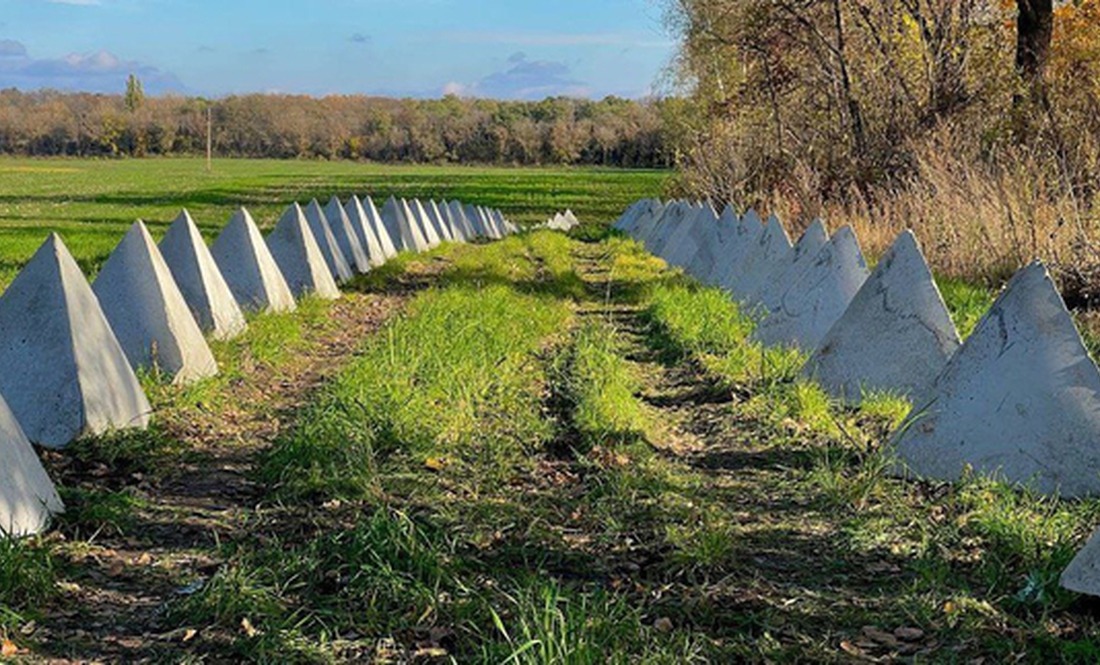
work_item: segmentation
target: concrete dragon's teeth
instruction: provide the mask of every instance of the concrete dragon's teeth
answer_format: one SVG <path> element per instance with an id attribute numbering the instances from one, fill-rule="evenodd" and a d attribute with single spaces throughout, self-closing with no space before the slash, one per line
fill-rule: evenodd
<path id="1" fill-rule="evenodd" d="M 176 383 L 188 383 L 217 374 L 217 364 L 196 320 L 145 225 L 139 221 L 133 225 L 103 265 L 92 287 L 102 309 L 131 365 L 136 369 L 158 369 L 173 377 Z"/>
<path id="2" fill-rule="evenodd" d="M 212 247 L 212 253 L 239 305 L 246 311 L 288 312 L 297 309 L 294 296 L 253 220 L 247 210 L 240 208 L 232 217 Z"/>
<path id="3" fill-rule="evenodd" d="M 159 244 L 159 249 L 200 328 L 215 339 L 222 340 L 230 339 L 242 333 L 247 327 L 246 319 L 196 225 L 185 209 L 171 225 Z"/>
<path id="4" fill-rule="evenodd" d="M 0 297 L 0 368 L 0 391 L 29 440 L 40 445 L 60 449 L 81 436 L 102 434 L 110 430 L 147 427 L 151 408 L 133 370 L 84 275 L 58 236 L 51 235 Z"/>

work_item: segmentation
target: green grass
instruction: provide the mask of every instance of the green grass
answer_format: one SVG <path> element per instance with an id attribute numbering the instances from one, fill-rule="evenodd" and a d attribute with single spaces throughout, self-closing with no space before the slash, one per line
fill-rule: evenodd
<path id="1" fill-rule="evenodd" d="M 563 359 L 568 366 L 560 370 L 566 399 L 571 403 L 572 421 L 581 437 L 585 449 L 637 440 L 644 437 L 649 424 L 641 404 L 635 395 L 641 388 L 641 381 L 632 365 L 623 358 L 620 343 L 614 329 L 604 322 L 589 322 L 577 330 L 569 353 Z"/>
<path id="2" fill-rule="evenodd" d="M 184 206 L 189 209 L 206 238 L 213 239 L 237 206 L 246 205 L 262 227 L 271 227 L 289 202 L 368 193 L 380 203 L 391 195 L 452 200 L 497 207 L 519 222 L 541 222 L 555 210 L 572 207 L 582 219 L 609 223 L 637 198 L 659 194 L 670 174 L 664 172 L 603 169 L 511 169 L 476 167 L 395 166 L 339 162 L 255 160 L 215 160 L 213 172 L 206 172 L 204 160 L 187 158 L 122 160 L 40 159 L 0 158 L 0 176 L 5 184 L 0 200 L 0 286 L 6 285 L 51 231 L 59 231 L 86 273 L 93 274 L 131 224 L 138 219 L 145 220 L 157 239 Z"/>

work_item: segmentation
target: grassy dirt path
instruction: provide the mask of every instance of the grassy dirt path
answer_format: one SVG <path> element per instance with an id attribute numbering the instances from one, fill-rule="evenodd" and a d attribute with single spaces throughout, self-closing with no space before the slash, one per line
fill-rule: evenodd
<path id="1" fill-rule="evenodd" d="M 294 415 L 326 381 L 346 365 L 367 336 L 401 308 L 405 297 L 350 294 L 329 306 L 323 320 L 306 324 L 302 335 L 309 341 L 284 362 L 273 364 L 245 360 L 238 375 L 225 382 L 212 409 L 202 404 L 163 416 L 164 435 L 180 453 L 165 460 L 171 467 L 134 470 L 128 460 L 112 467 L 98 460 L 90 468 L 71 456 L 51 455 L 52 469 L 62 484 L 82 487 L 90 492 L 119 487 L 128 506 L 123 524 L 87 534 L 81 525 L 69 525 L 59 537 L 81 541 L 79 547 L 65 548 L 63 594 L 43 613 L 49 618 L 28 629 L 50 662 L 159 662 L 181 644 L 194 638 L 194 631 L 166 622 L 166 603 L 194 591 L 220 567 L 218 546 L 240 538 L 269 517 L 264 512 L 265 489 L 251 479 L 259 456 L 293 421 Z"/>

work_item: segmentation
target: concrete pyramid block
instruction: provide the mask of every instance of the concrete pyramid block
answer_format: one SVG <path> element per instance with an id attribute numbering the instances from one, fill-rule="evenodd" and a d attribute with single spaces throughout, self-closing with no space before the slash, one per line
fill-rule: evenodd
<path id="1" fill-rule="evenodd" d="M 281 271 L 271 254 L 259 230 L 248 211 L 241 207 L 233 216 L 212 247 L 211 251 L 237 302 L 246 311 L 261 311 L 288 312 L 296 309 L 295 299 Z"/>
<path id="2" fill-rule="evenodd" d="M 672 204 L 656 203 L 647 210 L 643 211 L 627 230 L 630 236 L 636 240 L 644 243 L 645 238 Z"/>
<path id="3" fill-rule="evenodd" d="M 804 267 L 815 258 L 817 254 L 829 241 L 828 233 L 822 221 L 817 219 L 806 230 L 787 254 L 776 262 L 760 282 L 754 292 L 747 295 L 746 300 L 759 306 L 766 312 L 776 310 L 781 303 L 782 295 L 786 285 L 792 282 Z"/>
<path id="4" fill-rule="evenodd" d="M 418 223 L 421 228 L 425 240 L 430 248 L 438 247 L 442 242 L 442 238 L 441 233 L 430 218 L 425 208 L 418 199 L 414 199 L 410 205 L 413 217 Z"/>
<path id="5" fill-rule="evenodd" d="M 378 267 L 397 254 L 397 250 L 384 226 L 379 222 L 375 222 L 368 211 L 368 207 L 358 197 L 353 195 L 344 207 L 345 212 L 357 237 L 366 249 L 369 263 L 371 267 Z M 373 202 L 369 202 L 369 208 L 373 210 Z"/>
<path id="6" fill-rule="evenodd" d="M 446 225 L 449 229 L 454 241 L 464 243 L 468 241 L 468 237 L 454 212 L 453 206 L 448 201 L 443 201 L 439 207 L 440 215 Z"/>
<path id="7" fill-rule="evenodd" d="M 328 219 L 317 200 L 313 199 L 303 211 L 311 231 L 320 248 L 323 257 L 331 275 L 338 284 L 350 280 L 353 276 L 352 270 L 337 241 Z"/>
<path id="8" fill-rule="evenodd" d="M 231 339 L 244 331 L 247 327 L 246 319 L 196 225 L 185 209 L 171 225 L 159 245 L 160 251 L 193 316 L 202 330 L 218 340 Z"/>
<path id="9" fill-rule="evenodd" d="M 411 249 L 419 253 L 428 251 L 431 247 L 420 224 L 406 199 L 399 199 L 398 204 L 400 226 L 402 233 L 407 234 L 407 238 L 402 241 L 410 245 Z"/>
<path id="10" fill-rule="evenodd" d="M 729 269 L 729 257 L 733 255 L 735 246 L 742 242 L 741 217 L 731 205 L 727 204 L 717 221 L 711 235 L 713 246 L 710 251 L 713 255 L 709 275 L 700 271 L 696 276 L 703 283 L 713 286 L 718 286 L 721 280 Z"/>
<path id="11" fill-rule="evenodd" d="M 667 250 L 672 242 L 678 240 L 681 235 L 691 228 L 692 220 L 701 212 L 702 208 L 693 204 L 685 203 L 678 206 L 678 210 L 671 216 L 666 217 L 648 241 L 647 247 L 651 247 L 651 253 L 663 258 L 667 258 Z"/>
<path id="12" fill-rule="evenodd" d="M 475 236 L 479 238 L 489 238 L 489 234 L 484 221 L 477 207 L 471 204 L 465 204 L 464 209 L 465 215 L 468 221 L 471 225 Z"/>
<path id="13" fill-rule="evenodd" d="M 435 226 L 442 242 L 452 242 L 456 239 L 450 225 L 444 220 L 439 207 L 435 201 L 431 200 L 425 208 L 430 220 Z"/>
<path id="14" fill-rule="evenodd" d="M 267 239 L 267 244 L 272 256 L 282 273 L 292 293 L 299 298 L 313 293 L 323 299 L 338 299 L 341 294 L 325 261 L 321 250 L 299 205 L 295 202 L 284 213 Z"/>
<path id="15" fill-rule="evenodd" d="M 31 444 L 5 401 L 0 396 L 0 537 L 21 537 L 39 533 L 47 527 L 52 515 L 64 512 L 64 507 L 53 483 L 48 476 Z"/>
<path id="16" fill-rule="evenodd" d="M 453 217 L 461 229 L 461 231 L 467 241 L 472 243 L 477 237 L 477 232 L 472 221 L 467 217 L 465 208 L 459 201 L 452 201 L 449 206 Z"/>
<path id="17" fill-rule="evenodd" d="M 709 204 L 704 204 L 688 221 L 682 225 L 683 229 L 676 238 L 670 240 L 666 248 L 666 260 L 669 264 L 684 268 L 685 272 L 694 276 L 698 275 L 698 265 L 709 262 L 710 249 L 708 246 L 718 219 L 718 215 Z"/>
<path id="18" fill-rule="evenodd" d="M 136 369 L 156 367 L 173 376 L 175 383 L 184 384 L 215 375 L 218 370 L 214 357 L 172 274 L 144 224 L 139 221 L 134 224 L 105 262 L 92 287 L 103 311 L 131 365 Z"/>
<path id="19" fill-rule="evenodd" d="M 868 277 L 868 270 L 854 233 L 849 226 L 840 229 L 796 278 L 784 290 L 779 308 L 767 314 L 754 333 L 756 339 L 768 345 L 780 345 L 795 346 L 808 351 L 816 349 L 828 331 L 840 318 Z"/>
<path id="20" fill-rule="evenodd" d="M 982 474 L 994 474 L 1011 482 L 1032 485 L 1038 492 L 1071 498 L 1100 494 L 1100 373 L 1088 354 L 1067 308 L 1043 265 L 1036 262 L 1019 271 L 932 385 L 914 400 L 914 411 L 889 444 L 903 472 L 926 478 L 957 480 L 968 467 Z"/>
<path id="21" fill-rule="evenodd" d="M 1094 596 L 1100 596 L 1100 530 L 1097 530 L 1090 538 L 1084 547 L 1076 555 L 1062 574 L 1060 580 L 1060 585 L 1064 588 L 1073 592 Z"/>
<path id="22" fill-rule="evenodd" d="M 909 230 L 900 235 L 878 264 L 839 320 L 832 326 L 804 370 L 833 395 L 850 403 L 860 403 L 863 392 L 869 390 L 909 396 L 917 394 L 932 383 L 962 343 L 915 238 Z"/>
<path id="23" fill-rule="evenodd" d="M 761 283 L 775 266 L 783 261 L 792 248 L 789 237 L 777 216 L 772 215 L 757 240 L 756 245 L 745 254 L 741 262 L 741 270 L 735 282 L 728 285 L 730 292 L 739 300 L 744 302 L 749 300 L 749 296 L 757 291 Z"/>
<path id="24" fill-rule="evenodd" d="M 723 244 L 724 256 L 719 260 L 712 277 L 714 283 L 727 290 L 738 284 L 746 266 L 746 258 L 749 254 L 757 249 L 764 227 L 758 215 L 751 211 L 738 222 L 726 227 L 733 230 L 726 232 L 726 238 Z"/>
<path id="25" fill-rule="evenodd" d="M 113 429 L 146 428 L 151 408 L 137 378 L 84 275 L 57 235 L 51 235 L 0 298 L 0 391 L 29 440 L 45 447 L 60 448 L 82 436 L 102 434 Z"/>
<path id="26" fill-rule="evenodd" d="M 358 233 L 338 197 L 333 196 L 325 207 L 323 211 L 338 245 L 350 268 L 360 274 L 369 272 L 372 266 L 371 257 L 368 251 L 368 239 L 366 233 Z"/>

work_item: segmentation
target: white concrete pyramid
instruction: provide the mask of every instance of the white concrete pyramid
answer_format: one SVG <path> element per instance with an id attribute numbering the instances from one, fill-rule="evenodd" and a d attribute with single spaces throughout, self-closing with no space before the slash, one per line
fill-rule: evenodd
<path id="1" fill-rule="evenodd" d="M 451 212 L 453 220 L 458 226 L 462 234 L 467 242 L 473 242 L 477 237 L 477 232 L 471 220 L 467 217 L 465 209 L 459 201 L 451 201 L 448 206 Z"/>
<path id="2" fill-rule="evenodd" d="M 292 293 L 298 298 L 312 294 L 324 299 L 336 299 L 340 297 L 340 292 L 326 264 L 321 250 L 311 231 L 301 207 L 295 202 L 284 213 L 267 239 L 267 243 L 272 256 L 282 273 Z"/>
<path id="3" fill-rule="evenodd" d="M 1060 582 L 1062 587 L 1071 591 L 1092 596 L 1100 596 L 1100 530 L 1098 530 L 1089 539 L 1083 549 L 1079 551 L 1061 575 Z"/>
<path id="4" fill-rule="evenodd" d="M 919 477 L 955 480 L 969 467 L 981 474 L 995 474 L 1011 482 L 1033 485 L 1038 492 L 1071 498 L 1100 494 L 1100 373 L 1088 354 L 1061 297 L 1042 263 L 1035 262 L 1018 272 L 932 385 L 914 400 L 914 411 L 890 444 L 903 470 Z"/>
<path id="5" fill-rule="evenodd" d="M 745 253 L 741 262 L 741 270 L 735 282 L 729 285 L 730 292 L 739 300 L 745 303 L 757 291 L 761 283 L 775 266 L 783 261 L 792 248 L 790 240 L 778 216 L 772 215 L 758 238 L 755 246 Z"/>
<path id="6" fill-rule="evenodd" d="M 669 264 L 681 267 L 689 274 L 696 276 L 700 273 L 699 266 L 704 263 L 708 264 L 705 271 L 709 273 L 709 264 L 712 248 L 708 247 L 719 217 L 708 202 L 698 209 L 690 220 L 681 225 L 684 229 L 678 233 L 678 237 L 671 239 L 666 247 L 666 260 Z"/>
<path id="7" fill-rule="evenodd" d="M 20 537 L 39 533 L 47 527 L 52 515 L 64 512 L 64 507 L 53 483 L 48 476 L 31 444 L 5 401 L 0 396 L 0 537 Z"/>
<path id="8" fill-rule="evenodd" d="M 216 339 L 223 340 L 232 338 L 243 332 L 247 327 L 246 319 L 196 225 L 185 209 L 171 225 L 158 246 L 192 314 L 202 330 Z"/>
<path id="9" fill-rule="evenodd" d="M 271 254 L 259 230 L 248 211 L 241 207 L 231 218 L 211 249 L 213 255 L 239 305 L 246 311 L 261 311 L 288 312 L 296 309 L 295 299 L 282 273 Z"/>
<path id="10" fill-rule="evenodd" d="M 915 395 L 931 384 L 961 344 L 957 332 L 916 240 L 909 230 L 901 234 L 883 257 L 841 317 L 828 332 L 806 366 L 805 373 L 813 377 L 831 394 L 849 403 L 858 404 L 866 390 L 907 396 Z"/>
<path id="11" fill-rule="evenodd" d="M 654 200 L 651 205 L 641 211 L 638 216 L 625 230 L 629 235 L 637 240 L 642 240 L 660 217 L 661 217 L 671 204 L 667 204 L 660 201 Z"/>
<path id="12" fill-rule="evenodd" d="M 448 201 L 443 201 L 439 207 L 440 214 L 445 223 L 449 228 L 452 235 L 456 242 L 466 243 L 469 239 L 457 216 L 455 215 L 453 206 Z"/>
<path id="13" fill-rule="evenodd" d="M 690 206 L 682 220 L 673 227 L 669 229 L 667 233 L 655 247 L 655 253 L 662 258 L 671 266 L 684 267 L 693 256 L 696 246 L 694 237 L 701 227 L 706 211 L 704 206 Z"/>
<path id="14" fill-rule="evenodd" d="M 403 231 L 402 227 L 406 226 L 401 219 L 400 205 L 395 197 L 391 196 L 384 204 L 380 211 L 380 218 L 395 247 L 399 251 L 416 251 L 414 242 L 413 244 L 409 230 Z"/>
<path id="15" fill-rule="evenodd" d="M 370 265 L 375 268 L 382 265 L 389 259 L 396 255 L 398 251 L 385 228 L 382 224 L 374 222 L 363 203 L 358 197 L 353 195 L 349 200 L 344 208 L 354 230 L 367 250 Z M 369 207 L 373 210 L 373 205 L 368 196 Z"/>
<path id="16" fill-rule="evenodd" d="M 484 222 L 475 206 L 471 204 L 466 204 L 463 208 L 466 217 L 473 230 L 475 237 L 484 238 L 488 238 L 488 231 L 485 227 Z"/>
<path id="17" fill-rule="evenodd" d="M 406 199 L 400 199 L 397 206 L 399 223 L 402 233 L 407 234 L 407 237 L 403 237 L 403 243 L 409 245 L 412 250 L 418 253 L 424 252 L 429 250 L 430 246 L 422 228 L 416 217 L 413 213 Z"/>
<path id="18" fill-rule="evenodd" d="M 353 278 L 353 272 L 336 239 L 328 219 L 317 200 L 313 199 L 303 210 L 310 229 L 320 249 L 326 265 L 334 280 L 338 283 L 343 283 Z"/>
<path id="19" fill-rule="evenodd" d="M 779 308 L 767 314 L 759 324 L 754 334 L 756 339 L 767 345 L 788 345 L 811 351 L 817 348 L 827 332 L 842 315 L 867 278 L 868 270 L 853 230 L 847 226 L 839 230 L 797 277 L 784 290 Z"/>
<path id="20" fill-rule="evenodd" d="M 767 275 L 763 278 L 755 291 L 747 296 L 746 300 L 762 307 L 765 312 L 775 310 L 780 306 L 785 285 L 790 284 L 804 267 L 815 258 L 817 254 L 828 243 L 829 237 L 822 220 L 816 220 L 806 230 L 788 253 L 773 265 Z"/>
<path id="21" fill-rule="evenodd" d="M 440 232 L 433 223 L 424 207 L 418 199 L 413 199 L 410 205 L 413 217 L 418 223 L 422 230 L 424 238 L 430 248 L 438 247 L 442 241 Z"/>
<path id="22" fill-rule="evenodd" d="M 338 245 L 350 268 L 360 274 L 369 272 L 371 268 L 371 258 L 368 252 L 365 235 L 360 235 L 357 231 L 339 199 L 334 195 L 325 207 L 323 211 Z"/>
<path id="23" fill-rule="evenodd" d="M 427 206 L 426 210 L 430 220 L 435 226 L 440 236 L 441 241 L 448 242 L 455 241 L 456 239 L 450 225 L 444 220 L 439 207 L 435 201 L 431 200 Z"/>
<path id="24" fill-rule="evenodd" d="M 679 202 L 670 206 L 669 208 L 653 227 L 647 236 L 642 239 L 648 252 L 660 257 L 662 250 L 667 239 L 682 223 L 696 212 L 689 203 Z"/>
<path id="25" fill-rule="evenodd" d="M 755 211 L 750 210 L 740 221 L 726 226 L 727 232 L 727 240 L 722 244 L 726 254 L 720 258 L 712 276 L 713 282 L 727 290 L 737 283 L 745 268 L 746 256 L 756 250 L 760 238 L 764 231 L 764 227 Z"/>
<path id="26" fill-rule="evenodd" d="M 644 246 L 663 222 L 664 218 L 670 215 L 679 208 L 680 203 L 675 201 L 671 201 L 663 206 L 652 215 L 647 217 L 640 221 L 634 233 L 633 237 Z"/>
<path id="27" fill-rule="evenodd" d="M 104 264 L 96 278 L 92 288 L 109 323 L 132 366 L 136 369 L 150 369 L 155 367 L 174 377 L 174 383 L 183 384 L 214 376 L 218 370 L 215 359 L 170 270 L 144 224 L 135 222 Z"/>
<path id="28" fill-rule="evenodd" d="M 151 409 L 138 380 L 84 275 L 58 236 L 53 233 L 0 297 L 0 391 L 30 441 L 58 449 L 85 435 L 98 435 L 113 429 L 146 428 Z"/>

